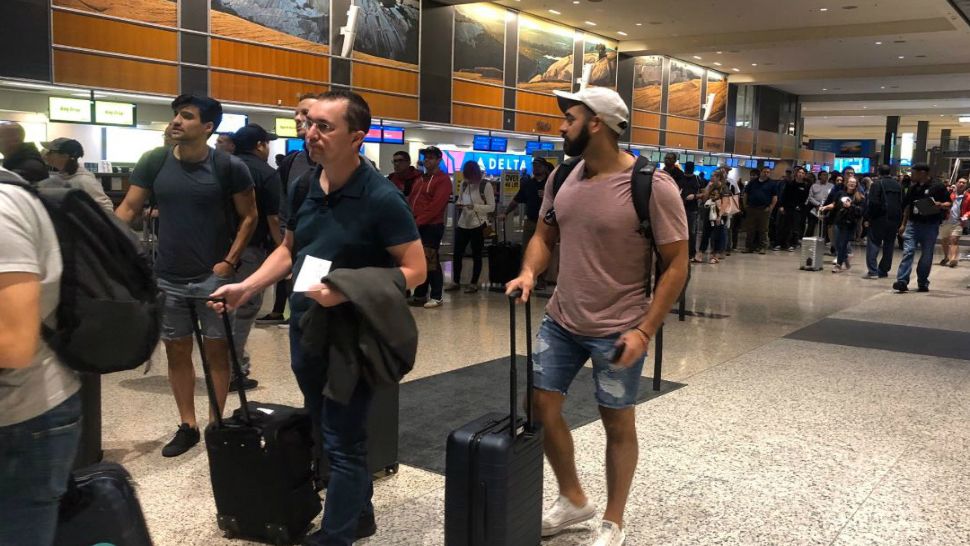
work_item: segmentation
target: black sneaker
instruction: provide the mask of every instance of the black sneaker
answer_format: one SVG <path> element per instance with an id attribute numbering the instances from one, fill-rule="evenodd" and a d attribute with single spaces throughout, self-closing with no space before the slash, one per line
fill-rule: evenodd
<path id="1" fill-rule="evenodd" d="M 361 515 L 358 521 L 355 538 L 359 540 L 372 536 L 377 533 L 377 528 L 375 518 L 373 514 L 368 515 L 370 516 Z"/>
<path id="2" fill-rule="evenodd" d="M 408 305 L 414 307 L 422 307 L 428 302 L 427 298 L 412 298 L 412 299 L 408 301 Z"/>
<path id="3" fill-rule="evenodd" d="M 198 428 L 192 428 L 186 423 L 182 423 L 171 441 L 162 448 L 162 457 L 176 457 L 183 454 L 200 442 L 200 433 Z"/>
<path id="4" fill-rule="evenodd" d="M 893 285 L 893 289 L 898 292 L 900 293 L 904 293 L 908 291 L 908 287 L 907 284 L 901 281 L 896 281 Z"/>
<path id="5" fill-rule="evenodd" d="M 242 380 L 237 376 L 231 380 L 229 388 L 229 392 L 237 392 L 241 388 L 246 391 L 254 389 L 258 386 L 258 381 L 254 379 L 247 377 L 242 377 Z"/>
<path id="6" fill-rule="evenodd" d="M 281 314 L 270 313 L 256 319 L 256 325 L 270 325 L 281 324 L 285 322 L 284 316 Z"/>
<path id="7" fill-rule="evenodd" d="M 918 286 L 917 292 L 919 292 L 924 293 L 929 292 L 929 287 L 927 286 Z"/>
<path id="8" fill-rule="evenodd" d="M 782 247 L 777 245 L 773 247 L 772 246 L 772 251 L 776 252 L 782 250 Z"/>

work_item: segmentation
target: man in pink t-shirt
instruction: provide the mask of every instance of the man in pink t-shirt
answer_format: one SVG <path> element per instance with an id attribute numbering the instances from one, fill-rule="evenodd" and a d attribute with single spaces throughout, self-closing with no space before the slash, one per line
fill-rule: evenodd
<path id="1" fill-rule="evenodd" d="M 554 196 L 550 184 L 544 194 L 538 229 L 528 247 L 520 276 L 508 284 L 508 293 L 522 289 L 522 300 L 529 299 L 537 276 L 546 269 L 555 244 L 559 240 L 561 264 L 557 287 L 538 333 L 534 355 L 535 410 L 545 429 L 544 451 L 557 477 L 560 496 L 543 518 L 542 536 L 551 536 L 594 517 L 597 511 L 580 484 L 576 471 L 572 436 L 561 412 L 569 386 L 587 360 L 592 359 L 597 400 L 607 439 L 606 465 L 608 502 L 595 546 L 620 546 L 624 543 L 623 514 L 637 463 L 638 451 L 634 407 L 648 343 L 679 296 L 686 281 L 689 257 L 687 220 L 679 188 L 668 174 L 658 169 L 653 176 L 649 208 L 653 237 L 649 242 L 639 231 L 640 224 L 632 199 L 631 179 L 635 158 L 619 150 L 618 139 L 628 126 L 629 110 L 615 91 L 591 86 L 575 94 L 556 92 L 566 119 L 560 127 L 567 156 L 583 156 Z M 657 281 L 652 299 L 645 286 L 654 244 L 666 269 Z M 617 362 L 609 362 L 614 348 L 624 346 Z"/>

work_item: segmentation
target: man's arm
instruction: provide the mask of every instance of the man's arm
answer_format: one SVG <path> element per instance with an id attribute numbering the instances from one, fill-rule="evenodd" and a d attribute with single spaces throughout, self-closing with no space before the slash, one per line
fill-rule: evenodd
<path id="1" fill-rule="evenodd" d="M 544 220 L 540 218 L 535 234 L 530 241 L 526 250 L 522 268 L 518 277 L 507 284 L 506 294 L 508 295 L 517 290 L 522 290 L 522 295 L 519 301 L 524 302 L 528 300 L 535 284 L 536 277 L 547 269 L 556 244 L 559 239 L 559 230 L 557 226 L 550 226 Z"/>
<path id="2" fill-rule="evenodd" d="M 280 217 L 277 215 L 267 216 L 267 222 L 271 237 L 274 243 L 274 245 L 278 247 L 283 242 L 283 236 L 281 232 L 281 226 Z"/>
<path id="3" fill-rule="evenodd" d="M 0 273 L 0 368 L 23 368 L 29 366 L 32 362 L 40 341 L 40 281 L 38 275 L 31 273 L 12 272 L 8 273 Z"/>
<path id="4" fill-rule="evenodd" d="M 230 310 L 234 310 L 244 304 L 256 294 L 284 278 L 291 273 L 293 261 L 293 231 L 287 230 L 282 242 L 267 258 L 259 268 L 242 282 L 223 286 L 210 296 L 216 298 L 225 298 Z M 210 304 L 219 312 L 223 311 L 221 304 Z"/>
<path id="5" fill-rule="evenodd" d="M 140 186 L 130 185 L 128 190 L 122 202 L 115 211 L 115 215 L 123 222 L 130 225 L 142 212 L 144 205 L 150 194 L 150 190 Z"/>
<path id="6" fill-rule="evenodd" d="M 386 248 L 399 265 L 401 271 L 405 278 L 408 289 L 413 289 L 419 286 L 425 282 L 427 274 L 427 261 L 425 255 L 423 246 L 420 240 L 415 240 L 410 242 Z"/>
<path id="7" fill-rule="evenodd" d="M 227 261 L 233 264 L 238 264 L 242 253 L 249 242 L 257 224 L 257 208 L 254 188 L 250 189 L 234 194 L 232 199 L 235 210 L 240 220 L 235 239 L 231 248 L 225 259 Z"/>
<path id="8" fill-rule="evenodd" d="M 640 325 L 641 329 L 652 338 L 681 294 L 686 283 L 689 257 L 688 240 L 657 246 L 663 264 L 668 264 L 666 268 L 657 281 L 649 311 Z"/>

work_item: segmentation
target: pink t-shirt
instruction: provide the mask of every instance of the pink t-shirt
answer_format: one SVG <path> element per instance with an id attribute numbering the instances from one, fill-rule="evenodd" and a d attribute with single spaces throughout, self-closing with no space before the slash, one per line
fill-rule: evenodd
<path id="1" fill-rule="evenodd" d="M 605 337 L 633 328 L 641 322 L 649 309 L 650 298 L 646 291 L 645 279 L 653 257 L 653 248 L 639 232 L 639 221 L 632 201 L 631 170 L 585 179 L 585 161 L 580 161 L 559 189 L 554 206 L 560 231 L 560 268 L 556 290 L 546 309 L 551 318 L 573 334 L 591 337 Z M 678 186 L 668 174 L 658 169 L 653 176 L 652 191 L 649 207 L 654 243 L 663 245 L 688 239 L 687 218 Z M 553 204 L 551 186 L 554 175 L 549 177 L 549 191 L 545 192 L 539 217 L 543 219 Z"/>

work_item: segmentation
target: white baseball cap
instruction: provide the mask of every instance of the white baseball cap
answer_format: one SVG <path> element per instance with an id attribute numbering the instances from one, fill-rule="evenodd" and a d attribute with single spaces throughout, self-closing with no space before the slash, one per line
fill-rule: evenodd
<path id="1" fill-rule="evenodd" d="M 621 136 L 629 126 L 629 109 L 616 91 L 603 87 L 590 86 L 576 93 L 571 93 L 560 91 L 554 91 L 560 108 L 564 113 L 571 107 L 578 103 L 586 106 L 598 116 L 604 123 Z"/>

